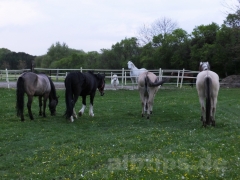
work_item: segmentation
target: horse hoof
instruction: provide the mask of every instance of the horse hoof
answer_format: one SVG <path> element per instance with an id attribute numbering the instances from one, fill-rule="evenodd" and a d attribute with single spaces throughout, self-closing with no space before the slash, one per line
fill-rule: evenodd
<path id="1" fill-rule="evenodd" d="M 152 114 L 152 111 L 150 111 L 150 114 Z"/>
<path id="2" fill-rule="evenodd" d="M 70 122 L 74 122 L 74 119 L 71 115 L 70 120 Z"/>
<path id="3" fill-rule="evenodd" d="M 92 114 L 88 114 L 92 117 L 94 117 L 94 116 L 93 112 Z"/>
<path id="4" fill-rule="evenodd" d="M 78 115 L 81 117 L 83 113 L 80 111 L 79 111 Z"/>
<path id="5" fill-rule="evenodd" d="M 147 116 L 147 119 L 149 119 L 149 116 Z"/>
<path id="6" fill-rule="evenodd" d="M 215 126 L 215 121 L 212 121 L 212 126 L 216 127 Z"/>

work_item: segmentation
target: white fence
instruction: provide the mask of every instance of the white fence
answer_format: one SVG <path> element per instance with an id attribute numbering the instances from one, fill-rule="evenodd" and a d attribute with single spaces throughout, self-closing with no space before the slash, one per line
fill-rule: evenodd
<path id="1" fill-rule="evenodd" d="M 51 77 L 52 81 L 57 81 L 63 82 L 68 72 L 74 71 L 78 71 L 83 72 L 92 71 L 101 73 L 105 73 L 106 83 L 106 84 L 110 84 L 111 79 L 113 74 L 117 74 L 120 83 L 119 87 L 130 86 L 134 85 L 132 84 L 130 76 L 129 77 L 130 70 L 122 68 L 123 69 L 83 69 L 82 67 L 79 69 L 61 69 L 39 68 L 35 68 L 34 71 L 44 73 Z M 181 70 L 176 70 L 164 69 L 158 68 L 160 69 L 148 70 L 148 71 L 152 72 L 159 76 L 159 79 L 166 78 L 171 78 L 171 81 L 165 84 L 173 85 L 177 85 L 175 86 L 181 88 L 183 84 L 192 84 L 189 82 L 185 82 L 191 80 L 189 79 L 194 79 L 194 85 L 195 83 L 196 76 L 199 71 L 192 71 L 183 69 Z M 30 71 L 30 69 L 14 70 L 10 70 L 4 69 L 6 70 L 0 70 L 0 81 L 4 81 L 6 80 L 8 88 L 9 88 L 9 82 L 12 81 L 16 81 L 20 74 L 27 71 Z M 188 75 L 191 74 L 191 76 Z"/>

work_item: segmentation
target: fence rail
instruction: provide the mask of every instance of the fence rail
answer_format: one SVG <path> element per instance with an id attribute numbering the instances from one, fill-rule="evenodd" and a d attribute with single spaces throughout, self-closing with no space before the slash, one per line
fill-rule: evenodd
<path id="1" fill-rule="evenodd" d="M 116 74 L 118 77 L 120 82 L 119 87 L 123 87 L 128 85 L 133 86 L 137 84 L 132 83 L 131 78 L 129 75 L 130 71 L 130 70 L 122 68 L 123 69 L 83 69 L 82 67 L 78 69 L 61 69 L 39 68 L 34 68 L 34 71 L 40 73 L 44 73 L 48 75 L 53 81 L 57 81 L 63 82 L 67 74 L 68 73 L 72 71 L 78 71 L 83 72 L 92 71 L 101 73 L 105 73 L 106 83 L 110 84 L 113 74 Z M 176 85 L 176 87 L 178 87 L 182 88 L 183 83 L 184 84 L 191 84 L 184 81 L 185 80 L 196 79 L 196 76 L 199 71 L 195 71 L 187 70 L 184 69 L 180 70 L 162 69 L 161 68 L 157 69 L 153 69 L 147 70 L 154 73 L 160 78 L 158 79 L 167 78 L 171 78 L 171 81 L 165 84 Z M 13 70 L 4 69 L 6 70 L 0 70 L 0 80 L 2 81 L 6 80 L 8 88 L 9 88 L 9 81 L 16 81 L 19 76 L 24 72 L 28 72 L 32 70 L 29 69 Z M 192 77 L 188 75 L 191 73 Z"/>

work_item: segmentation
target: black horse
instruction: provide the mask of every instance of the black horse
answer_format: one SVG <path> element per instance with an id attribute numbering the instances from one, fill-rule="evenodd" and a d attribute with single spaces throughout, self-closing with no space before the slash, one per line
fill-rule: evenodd
<path id="1" fill-rule="evenodd" d="M 21 117 L 21 121 L 24 121 L 24 117 L 23 113 L 24 107 L 24 94 L 26 93 L 28 97 L 28 101 L 27 106 L 29 115 L 31 120 L 34 120 L 31 109 L 31 105 L 33 100 L 33 96 L 39 96 L 39 106 L 40 110 L 39 111 L 39 115 L 43 115 L 43 117 L 47 117 L 45 112 L 47 99 L 49 98 L 49 109 L 51 113 L 51 115 L 55 115 L 56 109 L 56 107 L 58 103 L 58 98 L 56 95 L 56 90 L 54 85 L 52 81 L 47 75 L 43 74 L 36 74 L 32 72 L 26 72 L 22 74 L 21 74 L 17 81 L 17 88 L 16 92 L 17 100 L 16 105 L 17 111 L 17 115 Z M 43 99 L 43 113 L 42 110 L 42 97 Z"/>
<path id="2" fill-rule="evenodd" d="M 66 88 L 65 92 L 65 96 L 66 110 L 65 114 L 66 118 L 70 118 L 71 123 L 72 122 L 74 121 L 73 117 L 77 118 L 77 116 L 74 108 L 75 104 L 77 101 L 79 96 L 82 96 L 82 107 L 78 114 L 79 114 L 80 117 L 84 112 L 86 105 L 86 96 L 90 94 L 90 105 L 89 114 L 90 116 L 94 116 L 93 111 L 93 102 L 97 87 L 102 97 L 104 95 L 105 79 L 105 75 L 98 74 L 94 74 L 94 73 L 90 71 L 85 73 L 77 72 L 73 72 L 69 73 L 65 79 L 65 88 Z"/>

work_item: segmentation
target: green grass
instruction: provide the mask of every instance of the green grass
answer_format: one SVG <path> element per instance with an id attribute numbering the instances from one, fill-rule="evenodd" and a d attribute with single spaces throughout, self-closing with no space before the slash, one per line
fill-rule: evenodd
<path id="1" fill-rule="evenodd" d="M 50 116 L 47 110 L 47 118 L 38 117 L 38 103 L 36 97 L 32 107 L 35 120 L 31 122 L 27 115 L 27 111 L 25 107 L 25 122 L 21 122 L 19 117 L 16 117 L 15 104 L 15 89 L 0 89 L 1 98 L 0 119 L 0 179 L 129 179 L 238 179 L 240 170 L 240 89 L 220 89 L 217 107 L 216 120 L 216 127 L 203 128 L 200 119 L 200 107 L 196 90 L 186 87 L 182 89 L 160 89 L 155 98 L 153 113 L 149 120 L 141 117 L 141 108 L 139 95 L 137 91 L 122 90 L 114 91 L 106 91 L 103 97 L 96 94 L 94 106 L 94 117 L 89 117 L 87 108 L 84 115 L 70 124 L 63 116 L 65 109 L 64 90 L 57 90 L 60 100 L 55 117 Z M 78 111 L 81 107 L 80 98 L 76 106 Z"/>

